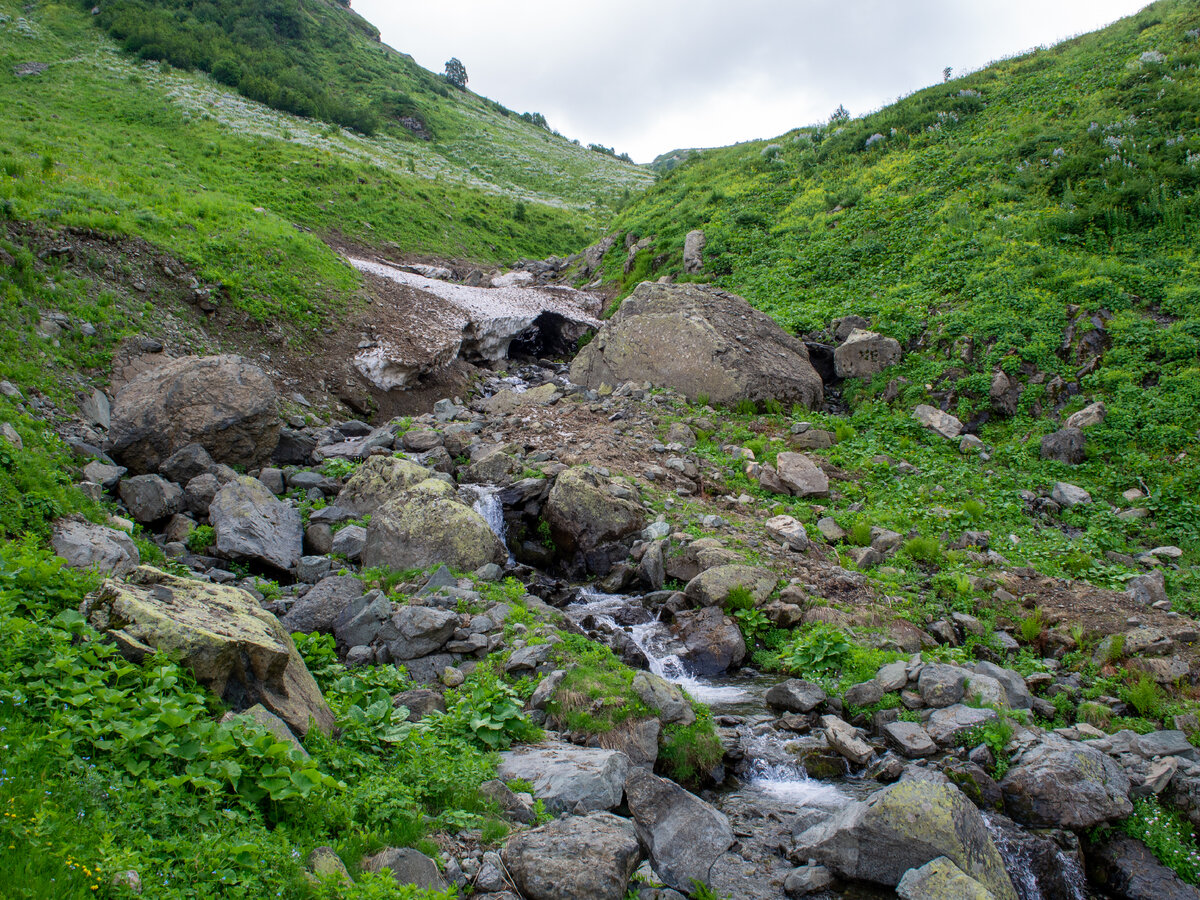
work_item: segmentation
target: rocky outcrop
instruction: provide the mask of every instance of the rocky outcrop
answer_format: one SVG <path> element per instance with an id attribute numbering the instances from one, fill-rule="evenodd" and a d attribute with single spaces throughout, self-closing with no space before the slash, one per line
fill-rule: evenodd
<path id="1" fill-rule="evenodd" d="M 1125 817 L 1133 812 L 1129 799 L 1130 781 L 1120 766 L 1107 755 L 1085 744 L 1049 737 L 1023 753 L 1001 782 L 1006 812 L 1018 822 L 1037 826 L 1085 828 Z"/>
<path id="2" fill-rule="evenodd" d="M 174 360 L 131 381 L 115 397 L 112 408 L 108 447 L 110 455 L 135 473 L 153 472 L 168 456 L 189 443 L 200 443 L 216 462 L 232 466 L 255 467 L 267 463 L 278 441 L 281 423 L 278 417 L 276 391 L 264 371 L 239 357 L 238 356 L 188 357 Z"/>
<path id="3" fill-rule="evenodd" d="M 518 834 L 508 842 L 503 854 L 504 863 L 526 900 L 623 900 L 631 878 L 642 856 L 635 825 L 610 813 L 596 813 L 591 815 L 557 820 L 539 828 Z"/>
<path id="4" fill-rule="evenodd" d="M 182 578 L 143 566 L 130 575 L 127 583 L 110 580 L 84 602 L 83 611 L 91 625 L 115 641 L 124 656 L 138 662 L 153 652 L 163 652 L 189 669 L 198 680 L 239 711 L 259 703 L 281 718 L 295 733 L 306 734 L 312 721 L 324 733 L 333 730 L 334 717 L 282 624 L 271 614 L 261 609 L 255 599 L 241 589 Z"/>
<path id="5" fill-rule="evenodd" d="M 625 785 L 627 803 L 643 844 L 647 847 L 653 869 L 666 884 L 681 891 L 692 892 L 694 880 L 707 885 L 712 864 L 734 843 L 734 835 L 726 816 L 710 805 L 673 782 L 656 776 L 643 769 L 632 769 Z"/>
<path id="6" fill-rule="evenodd" d="M 103 574 L 124 575 L 136 568 L 140 563 L 139 551 L 131 538 L 124 532 L 92 523 L 80 517 L 57 520 L 53 528 L 51 543 L 54 552 L 65 560 L 69 567 L 81 569 L 95 569 Z"/>
<path id="7" fill-rule="evenodd" d="M 430 478 L 430 471 L 408 460 L 390 456 L 376 456 L 367 459 L 347 481 L 337 496 L 335 506 L 354 516 L 371 515 L 386 503 L 406 492 L 413 487 Z"/>
<path id="8" fill-rule="evenodd" d="M 823 386 L 803 344 L 741 298 L 713 288 L 687 284 L 674 285 L 642 283 L 577 357 L 571 367 L 571 381 L 593 388 L 633 381 L 676 389 L 692 400 L 704 394 L 714 403 L 731 404 L 743 399 L 755 401 L 777 400 L 787 406 L 797 402 L 812 409 L 822 401 Z"/>
<path id="9" fill-rule="evenodd" d="M 683 262 L 685 274 L 698 274 L 702 272 L 704 267 L 703 251 L 706 245 L 706 236 L 702 230 L 693 230 L 688 233 L 685 238 L 683 253 Z"/>
<path id="10" fill-rule="evenodd" d="M 218 552 L 228 558 L 255 560 L 280 570 L 289 571 L 296 567 L 302 554 L 303 533 L 301 516 L 295 508 L 277 499 L 261 481 L 244 476 L 219 489 L 209 508 L 209 520 L 215 532 L 215 545 Z"/>
<path id="11" fill-rule="evenodd" d="M 902 781 L 876 792 L 867 801 L 850 803 L 826 822 L 809 829 L 797 838 L 796 856 L 813 858 L 847 878 L 858 879 L 895 888 L 909 869 L 918 868 L 939 857 L 946 857 L 968 875 L 985 886 L 1000 900 L 1015 900 L 1017 896 L 1005 870 L 1004 863 L 978 811 L 957 788 L 924 780 Z"/>
<path id="12" fill-rule="evenodd" d="M 1200 890 L 1182 881 L 1175 873 L 1159 862 L 1142 842 L 1127 836 L 1117 835 L 1102 843 L 1088 848 L 1086 855 L 1087 871 L 1090 882 L 1112 895 L 1130 900 L 1200 900 Z"/>
<path id="13" fill-rule="evenodd" d="M 621 804 L 630 763 L 625 754 L 611 750 L 583 748 L 561 743 L 546 743 L 504 752 L 500 756 L 498 775 L 502 780 L 521 779 L 533 784 L 536 796 L 544 801 L 547 809 L 553 812 L 570 811 L 580 807 L 586 810 L 612 810 Z"/>

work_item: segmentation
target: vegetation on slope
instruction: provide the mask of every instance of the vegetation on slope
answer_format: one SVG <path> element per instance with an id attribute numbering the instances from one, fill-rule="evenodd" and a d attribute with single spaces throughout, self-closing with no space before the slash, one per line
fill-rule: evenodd
<path id="1" fill-rule="evenodd" d="M 1193 4 L 1166 0 L 1103 31 L 1006 61 L 911 96 L 872 115 L 793 131 L 777 139 L 704 152 L 677 167 L 618 217 L 620 227 L 656 239 L 623 280 L 626 291 L 644 278 L 682 273 L 677 251 L 689 229 L 704 228 L 707 238 L 705 279 L 742 294 L 794 332 L 822 339 L 832 318 L 857 313 L 906 345 L 905 362 L 865 383 L 848 382 L 843 391 L 852 404 L 864 462 L 877 452 L 903 453 L 931 439 L 908 418 L 915 404 L 932 401 L 971 424 L 996 452 L 987 464 L 961 458 L 943 442 L 935 485 L 981 491 L 989 512 L 977 524 L 1003 536 L 1020 513 L 1019 489 L 1044 490 L 1057 479 L 1087 486 L 1096 500 L 1120 503 L 1121 491 L 1140 486 L 1150 494 L 1157 524 L 1119 522 L 1103 503 L 1068 517 L 1051 558 L 1077 550 L 1079 575 L 1126 539 L 1171 541 L 1187 548 L 1186 564 L 1197 562 L 1200 473 L 1195 451 L 1200 418 L 1200 262 L 1196 249 L 1200 206 L 1200 13 Z M 1037 444 L 1059 419 L 1093 400 L 1105 400 L 1108 420 L 1087 431 L 1088 462 L 1077 468 L 1040 460 Z M 988 393 L 997 370 L 1027 385 L 1015 418 L 998 420 Z M 897 508 L 896 483 L 882 480 L 856 487 L 885 509 Z M 930 514 L 926 499 L 900 519 Z M 1012 545 L 1001 552 L 1021 559 L 1024 549 Z M 663 253 L 669 261 L 658 271 L 652 264 Z M 613 259 L 609 275 L 623 279 Z"/>

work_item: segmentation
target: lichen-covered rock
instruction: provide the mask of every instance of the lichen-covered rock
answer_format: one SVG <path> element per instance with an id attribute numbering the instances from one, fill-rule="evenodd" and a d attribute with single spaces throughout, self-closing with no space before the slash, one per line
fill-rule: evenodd
<path id="1" fill-rule="evenodd" d="M 303 527 L 299 510 L 277 499 L 261 481 L 244 476 L 220 488 L 209 507 L 209 520 L 215 532 L 215 545 L 218 553 L 231 558 L 256 560 L 284 571 L 295 569 L 303 552 Z"/>
<path id="2" fill-rule="evenodd" d="M 641 506 L 610 493 L 610 481 L 591 467 L 583 466 L 565 470 L 558 475 L 546 501 L 543 515 L 550 528 L 553 539 L 560 553 L 568 555 L 586 552 L 637 533 L 645 526 L 645 511 Z"/>
<path id="3" fill-rule="evenodd" d="M 1001 782 L 1006 811 L 1015 821 L 1037 826 L 1085 828 L 1125 817 L 1133 812 L 1129 798 L 1130 782 L 1122 768 L 1106 754 L 1084 744 L 1048 737 L 1043 742 L 1024 752 Z"/>
<path id="4" fill-rule="evenodd" d="M 995 900 L 995 895 L 975 879 L 967 875 L 947 857 L 940 857 L 922 866 L 908 871 L 897 886 L 897 894 L 904 900 Z"/>
<path id="5" fill-rule="evenodd" d="M 232 466 L 258 467 L 268 462 L 278 441 L 281 424 L 277 411 L 277 396 L 271 381 L 260 368 L 235 355 L 187 357 L 171 361 L 134 379 L 117 394 L 112 405 L 108 449 L 112 456 L 135 473 L 151 472 L 176 450 L 192 442 L 202 444 L 216 462 Z"/>
<path id="6" fill-rule="evenodd" d="M 351 517 L 370 515 L 386 503 L 406 492 L 416 485 L 430 478 L 430 471 L 408 460 L 390 456 L 374 456 L 365 461 L 347 481 L 338 495 L 335 506 L 350 513 Z"/>
<path id="7" fill-rule="evenodd" d="M 585 748 L 563 743 L 547 742 L 539 745 L 519 748 L 501 753 L 498 774 L 503 780 L 520 779 L 533 784 L 536 797 L 543 800 L 547 809 L 553 812 L 570 811 L 581 805 L 584 810 L 611 810 L 620 805 L 629 771 L 629 761 L 625 754 L 613 750 Z"/>
<path id="8" fill-rule="evenodd" d="M 83 611 L 91 625 L 113 639 L 126 657 L 139 662 L 154 651 L 165 653 L 189 669 L 198 680 L 238 710 L 260 703 L 299 734 L 306 734 L 312 721 L 322 732 L 332 731 L 334 717 L 281 622 L 260 607 L 251 595 L 241 589 L 177 577 L 149 567 L 140 567 L 130 575 L 127 583 L 109 579 L 85 601 Z"/>
<path id="9" fill-rule="evenodd" d="M 778 583 L 778 577 L 768 570 L 748 565 L 732 564 L 706 569 L 690 581 L 685 588 L 685 595 L 698 606 L 723 606 L 733 591 L 740 589 L 747 590 L 756 607 L 766 601 Z"/>
<path id="10" fill-rule="evenodd" d="M 520 833 L 510 839 L 503 853 L 504 863 L 526 900 L 624 900 L 631 878 L 641 858 L 641 849 L 634 824 L 609 813 L 594 813 L 587 816 L 559 819 L 539 828 Z"/>
<path id="11" fill-rule="evenodd" d="M 695 713 L 687 698 L 679 687 L 650 672 L 638 672 L 633 678 L 632 689 L 647 707 L 653 710 L 659 710 L 659 718 L 664 725 L 677 723 L 686 726 L 695 723 Z"/>
<path id="12" fill-rule="evenodd" d="M 869 377 L 900 362 L 901 356 L 901 347 L 897 340 L 877 333 L 859 328 L 854 328 L 844 343 L 835 350 L 834 357 L 836 374 L 840 378 L 856 378 Z"/>
<path id="13" fill-rule="evenodd" d="M 947 857 L 969 876 L 984 885 L 1000 900 L 1016 900 L 1017 895 L 1005 870 L 1004 863 L 979 812 L 957 788 L 924 780 L 901 781 L 874 793 L 867 801 L 850 803 L 825 822 L 807 830 L 797 838 L 796 857 L 811 857 L 845 877 L 895 887 L 909 869 L 918 868 L 939 857 Z"/>
<path id="14" fill-rule="evenodd" d="M 703 393 L 714 403 L 729 404 L 745 399 L 761 402 L 772 398 L 788 406 L 796 402 L 813 409 L 823 400 L 823 386 L 803 344 L 741 298 L 717 289 L 689 284 L 642 284 L 626 299 L 593 340 L 577 356 L 571 368 L 571 381 L 592 388 L 634 381 L 677 390 L 693 400 Z"/>
<path id="15" fill-rule="evenodd" d="M 121 531 L 92 523 L 79 516 L 59 520 L 54 523 L 51 544 L 54 552 L 65 560 L 69 567 L 81 569 L 94 568 L 101 573 L 122 576 L 136 568 L 140 563 L 139 551 L 129 535 Z"/>

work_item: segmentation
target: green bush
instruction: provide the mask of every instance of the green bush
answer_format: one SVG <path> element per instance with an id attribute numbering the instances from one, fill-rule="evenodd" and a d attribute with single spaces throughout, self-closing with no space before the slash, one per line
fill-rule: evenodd
<path id="1" fill-rule="evenodd" d="M 206 552 L 213 543 L 215 539 L 215 531 L 211 526 L 203 525 L 195 528 L 188 535 L 186 541 L 186 545 L 189 551 L 196 554 L 202 554 Z"/>
<path id="2" fill-rule="evenodd" d="M 846 635 L 841 630 L 823 623 L 808 626 L 795 635 L 779 654 L 779 664 L 784 671 L 804 676 L 812 674 L 827 674 L 841 668 L 851 656 L 852 646 Z"/>

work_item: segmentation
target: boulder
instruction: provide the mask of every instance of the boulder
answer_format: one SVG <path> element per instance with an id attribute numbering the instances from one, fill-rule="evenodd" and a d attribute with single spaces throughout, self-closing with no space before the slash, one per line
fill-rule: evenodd
<path id="1" fill-rule="evenodd" d="M 776 474 L 779 481 L 790 495 L 801 497 L 826 497 L 829 493 L 829 476 L 806 455 L 792 452 L 784 452 L 777 455 Z"/>
<path id="2" fill-rule="evenodd" d="M 964 698 L 965 685 L 969 672 L 958 667 L 944 664 L 930 664 L 923 667 L 918 679 L 918 688 L 922 699 L 927 706 L 937 708 L 947 707 L 960 702 Z"/>
<path id="3" fill-rule="evenodd" d="M 722 675 L 741 664 L 747 654 L 744 639 L 738 625 L 718 607 L 707 607 L 699 610 L 681 612 L 676 615 L 672 631 L 685 647 L 681 658 L 691 673 L 702 676 Z"/>
<path id="4" fill-rule="evenodd" d="M 1085 856 L 1089 881 L 1112 895 L 1130 900 L 1200 900 L 1200 890 L 1184 882 L 1171 870 L 1158 861 L 1142 842 L 1127 836 L 1116 834 L 1109 840 L 1089 847 Z"/>
<path id="5" fill-rule="evenodd" d="M 1077 465 L 1082 463 L 1086 460 L 1085 445 L 1085 439 L 1082 431 L 1076 428 L 1065 428 L 1042 437 L 1040 448 L 1041 459 L 1056 461 L 1071 465 Z"/>
<path id="6" fill-rule="evenodd" d="M 334 534 L 330 546 L 330 552 L 351 561 L 357 561 L 365 548 L 367 532 L 365 528 L 355 525 L 350 525 L 343 528 Z"/>
<path id="7" fill-rule="evenodd" d="M 609 491 L 610 481 L 590 466 L 566 469 L 558 475 L 545 503 L 543 515 L 550 528 L 552 537 L 559 551 L 567 555 L 586 552 L 640 532 L 645 525 L 645 511 L 639 504 L 616 496 Z"/>
<path id="8" fill-rule="evenodd" d="M 1033 698 L 1022 675 L 1014 670 L 1001 667 L 991 662 L 983 661 L 975 665 L 974 670 L 977 674 L 987 676 L 996 680 L 1003 687 L 1007 706 L 1012 709 L 1016 710 L 1032 708 Z"/>
<path id="9" fill-rule="evenodd" d="M 1128 816 L 1133 808 L 1129 799 L 1130 781 L 1120 766 L 1106 754 L 1083 743 L 1048 738 L 1023 753 L 1001 782 L 1006 811 L 1014 820 L 1028 825 L 1082 829 Z"/>
<path id="10" fill-rule="evenodd" d="M 347 481 L 339 493 L 334 505 L 348 513 L 348 518 L 371 515 L 388 502 L 429 478 L 431 474 L 428 470 L 408 460 L 390 456 L 375 456 L 367 459 Z"/>
<path id="11" fill-rule="evenodd" d="M 54 523 L 51 540 L 51 545 L 56 555 L 63 558 L 70 567 L 80 569 L 95 569 L 104 574 L 110 574 L 120 577 L 135 569 L 140 563 L 139 551 L 131 538 L 125 532 L 92 523 L 81 517 L 72 517 L 58 520 Z"/>
<path id="12" fill-rule="evenodd" d="M 814 409 L 823 399 L 823 386 L 803 343 L 785 332 L 770 317 L 752 308 L 744 299 L 714 288 L 689 284 L 660 284 L 642 283 L 572 362 L 571 381 L 597 390 L 602 384 L 617 385 L 630 381 L 675 389 L 692 400 L 704 394 L 715 404 L 732 404 L 744 399 L 759 402 L 774 398 L 787 408 L 795 402 Z"/>
<path id="13" fill-rule="evenodd" d="M 786 547 L 801 553 L 811 545 L 804 525 L 790 515 L 779 515 L 769 519 L 764 523 L 768 534 Z"/>
<path id="14" fill-rule="evenodd" d="M 1068 417 L 1065 423 L 1065 427 L 1071 429 L 1082 429 L 1095 426 L 1103 423 L 1107 414 L 1107 408 L 1103 401 L 1098 401 L 1091 404 Z"/>
<path id="15" fill-rule="evenodd" d="M 858 736 L 857 730 L 837 716 L 826 715 L 821 717 L 821 725 L 825 730 L 825 736 L 828 746 L 856 766 L 864 766 L 874 757 L 874 750 L 868 743 Z"/>
<path id="16" fill-rule="evenodd" d="M 964 427 L 961 421 L 954 416 L 928 405 L 922 404 L 914 409 L 913 416 L 919 423 L 948 439 L 956 439 L 961 436 Z"/>
<path id="17" fill-rule="evenodd" d="M 686 585 L 685 595 L 698 606 L 723 606 L 732 592 L 740 588 L 747 590 L 756 606 L 761 605 L 775 589 L 778 579 L 776 575 L 768 570 L 747 565 L 732 564 L 714 567 L 701 572 Z"/>
<path id="18" fill-rule="evenodd" d="M 1146 606 L 1152 606 L 1157 603 L 1168 601 L 1165 576 L 1162 570 L 1156 569 L 1145 574 L 1134 577 L 1127 582 L 1126 595 L 1134 602 Z"/>
<path id="19" fill-rule="evenodd" d="M 212 471 L 217 464 L 205 448 L 200 443 L 191 443 L 181 447 L 159 465 L 158 471 L 164 478 L 181 485 L 185 485 L 194 478 Z"/>
<path id="20" fill-rule="evenodd" d="M 631 878 L 641 859 L 641 850 L 635 825 L 609 813 L 595 813 L 591 815 L 559 819 L 539 828 L 521 833 L 510 839 L 503 852 L 505 866 L 526 900 L 624 900 Z"/>
<path id="21" fill-rule="evenodd" d="M 281 620 L 284 626 L 290 632 L 334 634 L 336 624 L 352 602 L 364 595 L 363 581 L 351 576 L 330 576 L 322 579 L 288 610 Z"/>
<path id="22" fill-rule="evenodd" d="M 201 444 L 217 462 L 232 466 L 260 467 L 268 462 L 278 441 L 281 424 L 277 411 L 277 396 L 271 381 L 260 368 L 235 355 L 206 357 L 186 357 L 170 361 L 133 379 L 116 396 L 112 404 L 108 446 L 109 454 L 136 474 L 151 472 L 178 449 L 192 442 Z"/>
<path id="23" fill-rule="evenodd" d="M 909 869 L 917 868 L 939 857 L 947 857 L 965 873 L 985 886 L 1000 900 L 1016 900 L 1016 894 L 999 853 L 979 812 L 957 788 L 924 780 L 906 780 L 880 790 L 865 801 L 848 804 L 823 823 L 810 828 L 797 838 L 796 856 L 815 859 L 846 878 L 868 881 L 894 888 Z"/>
<path id="24" fill-rule="evenodd" d="M 388 870 L 396 884 L 401 886 L 412 885 L 432 891 L 444 891 L 447 885 L 434 861 L 417 850 L 410 848 L 393 848 L 389 847 L 363 860 L 362 868 L 367 872 L 376 873 Z"/>
<path id="25" fill-rule="evenodd" d="M 827 700 L 826 692 L 818 685 L 797 679 L 790 679 L 770 688 L 765 695 L 765 701 L 770 708 L 795 713 L 808 713 Z"/>
<path id="26" fill-rule="evenodd" d="M 283 720 L 267 709 L 261 704 L 255 704 L 241 713 L 226 713 L 220 720 L 224 723 L 239 720 L 268 731 L 280 742 L 289 744 L 306 759 L 310 756 L 299 740 Z"/>
<path id="27" fill-rule="evenodd" d="M 260 703 L 299 734 L 306 734 L 312 721 L 323 733 L 332 731 L 335 719 L 287 632 L 274 615 L 261 609 L 253 597 L 242 589 L 176 577 L 149 567 L 139 567 L 128 578 L 128 584 L 110 579 L 85 600 L 83 611 L 91 625 L 114 640 L 124 656 L 138 662 L 154 651 L 165 653 L 189 669 L 197 679 L 238 711 Z"/>
<path id="28" fill-rule="evenodd" d="M 923 758 L 936 754 L 938 749 L 937 744 L 921 726 L 915 723 L 896 721 L 884 725 L 882 729 L 883 734 L 888 743 L 892 746 L 902 755 L 910 759 Z"/>
<path id="29" fill-rule="evenodd" d="M 611 810 L 620 805 L 630 767 L 628 758 L 622 753 L 613 750 L 585 748 L 563 743 L 547 742 L 541 744 L 503 752 L 500 756 L 498 775 L 502 780 L 520 779 L 533 784 L 536 797 L 543 800 L 547 809 L 552 812 L 573 811 L 578 805 L 587 810 Z"/>
<path id="30" fill-rule="evenodd" d="M 302 556 L 303 533 L 301 516 L 298 510 L 276 498 L 261 481 L 244 476 L 220 488 L 209 507 L 209 520 L 215 532 L 215 546 L 219 554 L 229 558 L 257 560 L 275 568 L 286 571 L 294 569 Z"/>
<path id="31" fill-rule="evenodd" d="M 405 605 L 396 609 L 390 620 L 379 629 L 378 637 L 385 642 L 393 659 L 400 660 L 410 660 L 436 653 L 447 643 L 460 623 L 457 613 L 432 607 Z"/>
<path id="32" fill-rule="evenodd" d="M 702 272 L 704 267 L 703 252 L 706 245 L 706 237 L 703 230 L 693 230 L 686 235 L 684 243 L 683 256 L 684 273 L 689 274 L 698 274 Z"/>
<path id="33" fill-rule="evenodd" d="M 734 834 L 725 815 L 673 782 L 656 776 L 645 770 L 635 768 L 630 771 L 625 787 L 627 804 L 655 872 L 670 887 L 691 893 L 694 881 L 707 885 L 712 864 L 735 842 Z"/>
<path id="34" fill-rule="evenodd" d="M 633 678 L 632 689 L 646 706 L 653 710 L 659 710 L 659 718 L 663 724 L 680 724 L 686 726 L 695 723 L 695 713 L 687 698 L 679 687 L 650 672 L 638 672 Z"/>
<path id="35" fill-rule="evenodd" d="M 178 486 L 157 475 L 150 474 L 126 478 L 121 481 L 119 487 L 119 496 L 133 518 L 140 523 L 147 524 L 159 521 L 180 511 L 183 506 L 183 490 Z"/>
<path id="36" fill-rule="evenodd" d="M 460 571 L 473 571 L 489 563 L 503 564 L 507 558 L 505 547 L 480 514 L 457 499 L 452 488 L 440 480 L 428 479 L 377 509 L 368 525 L 361 560 L 363 567 L 386 566 L 393 569 L 426 568 L 441 564 Z"/>
<path id="37" fill-rule="evenodd" d="M 900 362 L 901 358 L 901 348 L 898 341 L 871 331 L 854 328 L 844 343 L 836 349 L 834 355 L 835 370 L 838 378 L 857 378 L 870 377 Z"/>
<path id="38" fill-rule="evenodd" d="M 1082 488 L 1068 483 L 1058 482 L 1053 485 L 1050 498 L 1065 508 L 1072 508 L 1076 506 L 1093 503 L 1089 493 Z"/>
<path id="39" fill-rule="evenodd" d="M 897 885 L 896 892 L 904 900 L 995 900 L 995 895 L 975 879 L 967 875 L 947 857 L 940 857 L 918 868 L 910 869 Z"/>
<path id="40" fill-rule="evenodd" d="M 996 719 L 998 714 L 992 709 L 970 707 L 958 704 L 933 711 L 925 725 L 926 731 L 931 738 L 942 746 L 954 746 L 960 737 L 990 720 Z"/>

